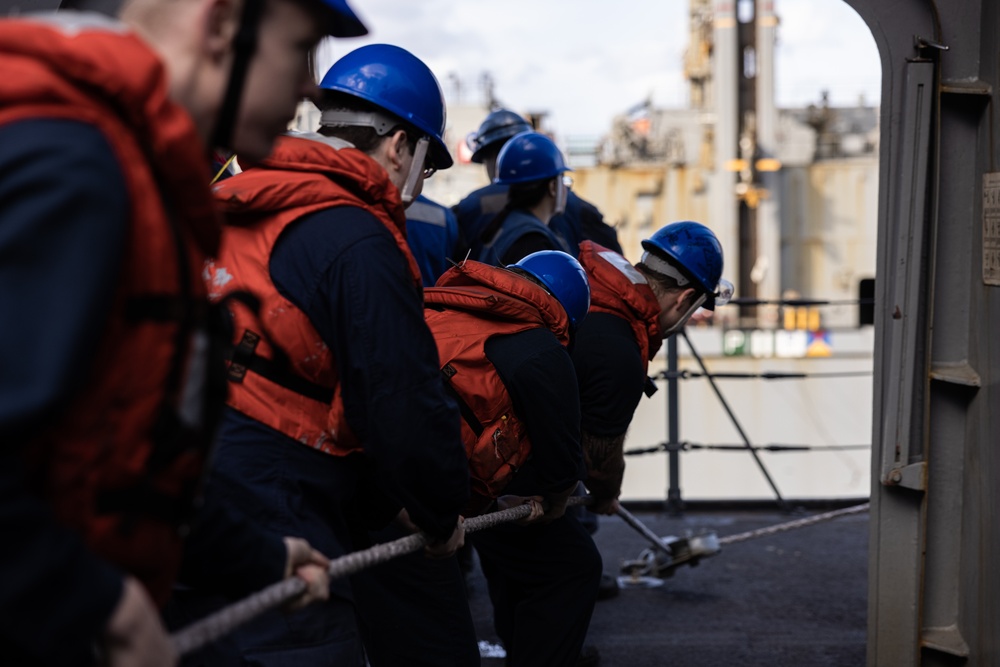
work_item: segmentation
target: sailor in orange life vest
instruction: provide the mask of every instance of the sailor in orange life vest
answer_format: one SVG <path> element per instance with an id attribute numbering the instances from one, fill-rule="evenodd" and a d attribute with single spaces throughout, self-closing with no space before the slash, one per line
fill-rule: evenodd
<path id="1" fill-rule="evenodd" d="M 698 308 L 712 309 L 729 301 L 734 287 L 721 277 L 723 269 L 723 250 L 715 234 L 701 223 L 687 221 L 668 224 L 642 242 L 643 257 L 634 267 L 619 254 L 588 241 L 581 243 L 579 258 L 588 275 L 592 292 L 590 312 L 579 330 L 572 353 L 579 383 L 582 412 L 582 439 L 588 474 L 585 484 L 596 501 L 590 511 L 611 515 L 617 510 L 625 464 L 623 450 L 625 434 L 644 390 L 651 394 L 655 387 L 646 375 L 649 363 L 664 339 L 680 330 Z"/>
<path id="2" fill-rule="evenodd" d="M 176 659 L 154 604 L 168 597 L 180 559 L 182 529 L 189 520 L 224 388 L 221 359 L 214 360 L 220 376 L 211 382 L 206 291 L 200 280 L 203 259 L 217 250 L 219 226 L 211 196 L 207 164 L 210 146 L 236 150 L 251 160 L 264 157 L 302 98 L 316 91 L 308 66 L 309 48 L 327 32 L 342 36 L 364 34 L 365 28 L 343 0 L 129 0 L 119 21 L 95 14 L 61 13 L 0 20 L 0 249 L 0 497 L 0 654 L 5 665 L 172 665 Z M 198 515 L 207 527 L 203 568 L 190 574 L 236 593 L 248 593 L 295 570 L 312 582 L 310 597 L 326 597 L 325 559 L 304 541 L 265 531 L 210 503 Z"/>
<path id="3" fill-rule="evenodd" d="M 436 664 L 468 664 L 479 655 L 454 553 L 465 540 L 460 511 L 468 501 L 468 471 L 460 439 L 458 406 L 446 396 L 433 339 L 424 320 L 420 272 L 405 240 L 405 206 L 418 195 L 426 177 L 453 164 L 443 141 L 445 110 L 442 91 L 432 72 L 407 50 L 377 43 L 352 51 L 333 64 L 320 83 L 322 118 L 319 134 L 294 134 L 280 138 L 270 158 L 216 185 L 216 198 L 228 217 L 218 258 L 205 267 L 212 299 L 246 291 L 258 296 L 259 307 L 229 301 L 234 318 L 228 396 L 207 496 L 220 495 L 254 515 L 263 527 L 300 533 L 331 558 L 367 546 L 366 528 L 386 525 L 405 507 L 409 520 L 436 540 L 427 550 L 455 570 L 455 613 L 468 629 L 466 643 L 449 656 L 442 647 Z M 330 600 L 285 617 L 270 613 L 233 634 L 231 643 L 208 647 L 199 660 L 206 664 L 365 664 L 352 597 L 360 604 L 372 599 L 340 579 L 332 582 Z M 193 589 L 177 597 L 175 611 L 196 617 L 227 602 Z"/>
<path id="4" fill-rule="evenodd" d="M 585 473 L 579 437 L 580 410 L 573 365 L 565 346 L 587 313 L 590 300 L 586 275 L 575 258 L 558 251 L 539 251 L 504 269 L 469 261 L 447 271 L 425 295 L 427 321 L 436 339 L 443 374 L 462 411 L 462 431 L 472 479 L 471 511 L 481 511 L 499 497 L 501 507 L 530 501 L 534 512 L 525 525 L 499 527 L 473 535 L 493 604 L 495 629 L 506 647 L 509 665 L 563 666 L 577 664 L 595 601 L 602 559 L 588 533 L 574 516 L 564 514 L 567 500 Z"/>

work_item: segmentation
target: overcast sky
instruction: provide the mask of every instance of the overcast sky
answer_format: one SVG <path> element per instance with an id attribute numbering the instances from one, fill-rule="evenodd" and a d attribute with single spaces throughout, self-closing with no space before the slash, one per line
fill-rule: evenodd
<path id="1" fill-rule="evenodd" d="M 688 41 L 688 4 L 686 0 L 350 0 L 372 31 L 365 39 L 337 40 L 321 51 L 320 64 L 328 66 L 336 57 L 366 43 L 386 42 L 408 49 L 427 63 L 439 78 L 450 103 L 481 100 L 478 83 L 486 70 L 495 82 L 495 95 L 506 105 L 520 111 L 548 110 L 550 129 L 563 136 L 599 136 L 609 129 L 612 117 L 651 96 L 656 107 L 685 107 L 688 96 L 681 60 Z M 862 94 L 870 104 L 879 100 L 880 68 L 874 40 L 858 15 L 841 0 L 774 0 L 779 19 L 776 73 L 776 87 L 779 106 L 802 106 L 819 100 L 821 90 L 828 89 L 835 104 L 855 104 Z"/>

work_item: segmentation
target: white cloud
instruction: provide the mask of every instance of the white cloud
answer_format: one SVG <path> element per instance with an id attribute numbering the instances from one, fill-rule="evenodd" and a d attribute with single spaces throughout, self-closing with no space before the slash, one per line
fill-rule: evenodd
<path id="1" fill-rule="evenodd" d="M 684 106 L 687 101 L 687 82 L 683 79 L 681 58 L 688 42 L 687 3 L 679 1 L 611 0 L 351 0 L 373 32 L 368 38 L 335 41 L 325 63 L 365 43 L 386 42 L 404 47 L 425 61 L 437 75 L 450 99 L 456 94 L 449 75 L 456 74 L 468 96 L 485 70 L 492 74 L 498 99 L 518 110 L 549 110 L 552 127 L 562 135 L 600 135 L 607 130 L 614 115 L 651 95 L 657 106 Z M 880 76 L 874 41 L 855 12 L 840 0 L 775 0 L 780 19 L 776 88 L 780 104 L 805 104 L 819 100 L 819 91 L 828 88 L 835 103 L 853 103 L 862 91 L 870 101 L 877 100 Z"/>
<path id="2" fill-rule="evenodd" d="M 877 101 L 880 93 L 881 72 L 877 49 L 872 35 L 856 12 L 841 0 L 779 0 L 775 5 L 781 21 L 778 34 L 776 73 L 776 93 L 780 105 L 802 105 L 818 101 L 822 90 L 829 90 L 832 102 L 839 104 L 854 104 L 862 93 L 871 104 Z"/>

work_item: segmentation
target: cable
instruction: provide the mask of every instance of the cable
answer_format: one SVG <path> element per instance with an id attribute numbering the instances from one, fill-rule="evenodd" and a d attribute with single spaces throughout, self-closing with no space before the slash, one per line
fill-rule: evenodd
<path id="1" fill-rule="evenodd" d="M 802 445 L 770 444 L 768 445 L 759 445 L 753 446 L 753 449 L 773 452 L 796 451 L 833 451 L 866 450 L 870 449 L 872 445 L 857 444 L 859 445 Z M 688 443 L 687 449 L 693 450 L 741 451 L 746 449 L 746 446 L 741 444 L 726 444 L 704 445 L 692 444 Z"/>
<path id="2" fill-rule="evenodd" d="M 772 380 L 795 379 L 828 378 L 865 377 L 873 375 L 871 371 L 846 371 L 813 373 L 768 371 L 757 373 L 717 372 L 707 373 L 682 369 L 674 373 L 663 371 L 655 376 L 660 379 L 670 379 L 675 376 L 679 379 L 704 378 L 727 379 L 759 379 Z"/>
<path id="3" fill-rule="evenodd" d="M 761 299 L 749 297 L 737 297 L 730 300 L 726 305 L 748 306 L 759 305 L 776 305 L 799 306 L 825 306 L 862 305 L 871 305 L 875 304 L 875 300 L 870 298 L 866 299 L 829 300 L 817 299 Z"/>
<path id="4" fill-rule="evenodd" d="M 672 451 L 714 450 L 723 451 L 745 451 L 749 449 L 757 451 L 781 452 L 792 451 L 836 451 L 867 450 L 871 448 L 871 444 L 829 445 L 783 444 L 754 445 L 749 447 L 745 444 L 702 444 L 685 441 L 676 443 L 660 443 L 654 446 L 626 450 L 623 455 L 631 456 Z"/>

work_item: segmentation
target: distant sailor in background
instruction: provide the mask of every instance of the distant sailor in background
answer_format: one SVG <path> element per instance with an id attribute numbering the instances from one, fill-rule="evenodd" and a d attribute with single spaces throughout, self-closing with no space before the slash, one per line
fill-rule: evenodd
<path id="1" fill-rule="evenodd" d="M 482 231 L 490 222 L 507 205 L 509 185 L 494 182 L 497 175 L 497 159 L 500 151 L 511 138 L 524 132 L 532 131 L 532 127 L 523 117 L 507 109 L 499 109 L 490 113 L 468 141 L 473 151 L 471 162 L 483 164 L 491 183 L 469 194 L 454 207 L 465 246 L 472 250 L 472 257 L 480 256 Z M 554 215 L 548 226 L 565 240 L 571 254 L 576 254 L 578 244 L 584 240 L 592 240 L 610 249 L 621 252 L 615 229 L 604 222 L 602 214 L 596 207 L 581 198 L 570 189 L 567 193 L 565 210 Z M 465 251 L 457 253 L 464 258 Z"/>
<path id="2" fill-rule="evenodd" d="M 508 187 L 507 200 L 503 208 L 479 233 L 480 251 L 472 257 L 481 262 L 502 266 L 514 263 L 531 253 L 543 250 L 560 250 L 572 255 L 575 249 L 565 235 L 551 227 L 552 217 L 565 209 L 569 183 L 565 173 L 570 171 L 561 152 L 548 136 L 535 132 L 525 132 L 514 137 L 503 146 L 498 157 L 495 183 Z"/>

